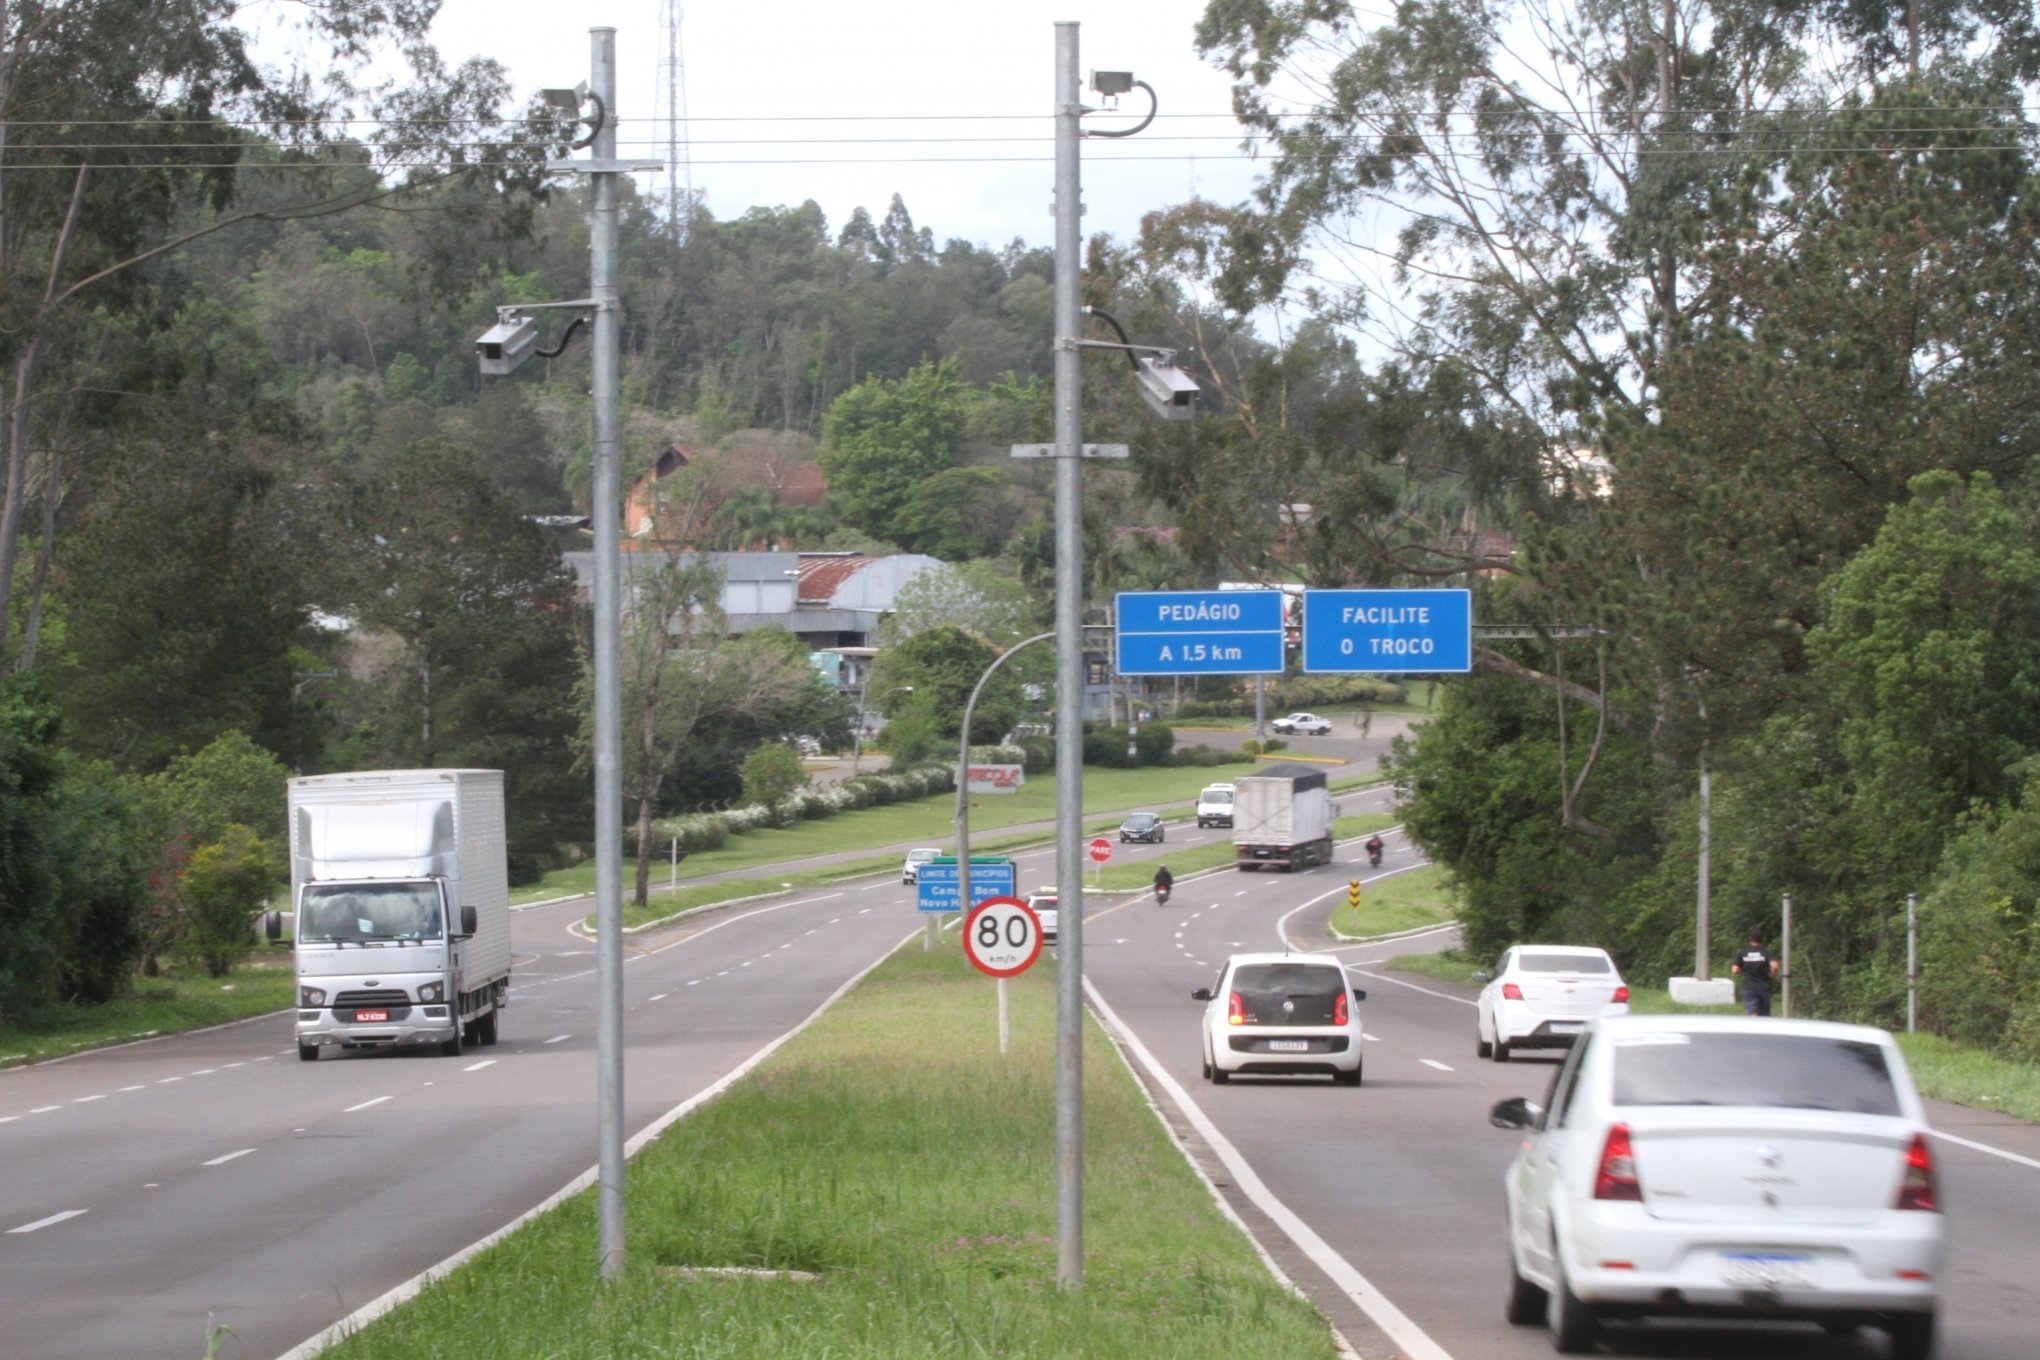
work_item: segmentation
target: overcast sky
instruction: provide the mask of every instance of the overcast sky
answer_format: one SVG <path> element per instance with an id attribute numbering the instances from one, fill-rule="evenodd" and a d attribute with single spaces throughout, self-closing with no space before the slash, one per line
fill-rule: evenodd
<path id="1" fill-rule="evenodd" d="M 836 232 L 859 205 L 882 218 L 895 191 L 939 245 L 952 237 L 998 248 L 1016 237 L 1050 246 L 1056 22 L 1077 22 L 1082 79 L 1094 69 L 1129 70 L 1156 89 L 1162 117 L 1136 138 L 1084 141 L 1085 231 L 1131 238 L 1143 213 L 1199 195 L 1227 204 L 1248 196 L 1254 172 L 1231 116 L 1228 78 L 1198 58 L 1192 44 L 1200 0 L 1002 0 L 682 0 L 681 47 L 690 182 L 719 220 L 757 206 L 791 206 L 813 197 Z M 661 0 L 600 0 L 582 5 L 513 0 L 446 0 L 434 37 L 448 62 L 482 54 L 504 62 L 519 93 L 587 79 L 592 26 L 617 29 L 622 153 L 631 158 L 664 160 L 668 150 Z M 1130 116 L 1090 115 L 1087 127 L 1128 127 L 1146 112 L 1146 98 L 1137 90 L 1119 101 Z M 664 190 L 665 176 L 638 175 L 643 189 Z"/>

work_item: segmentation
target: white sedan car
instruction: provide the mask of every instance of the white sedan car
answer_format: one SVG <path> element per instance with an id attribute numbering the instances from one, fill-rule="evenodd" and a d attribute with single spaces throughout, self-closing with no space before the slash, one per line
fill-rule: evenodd
<path id="1" fill-rule="evenodd" d="M 1472 978 L 1485 984 L 1477 999 L 1476 1055 L 1505 1063 L 1516 1049 L 1570 1047 L 1588 1019 L 1628 1014 L 1629 989 L 1606 951 L 1594 947 L 1517 945 L 1503 952 L 1492 974 L 1476 972 Z"/>
<path id="2" fill-rule="evenodd" d="M 1343 1085 L 1358 1086 L 1362 1082 L 1361 1025 L 1356 1003 L 1365 999 L 1365 990 L 1351 987 L 1343 965 L 1325 956 L 1282 953 L 1232 955 L 1223 963 L 1215 987 L 1193 990 L 1192 998 L 1207 1002 L 1202 1028 L 1203 1075 L 1215 1084 L 1226 1084 L 1234 1074 L 1324 1074 Z"/>
<path id="3" fill-rule="evenodd" d="M 1882 1029 L 1825 1022 L 1686 1015 L 1620 1017 L 1591 1022 L 1560 1070 L 1544 1110 L 1519 1097 L 1494 1106 L 1491 1123 L 1525 1132 L 1522 1147 L 1506 1175 L 1507 1319 L 1517 1325 L 1547 1322 L 1558 1352 L 1591 1351 L 1604 1319 L 1655 1316 L 1745 1317 L 1816 1323 L 1835 1333 L 1866 1325 L 1886 1330 L 1895 1360 L 1923 1360 L 1931 1353 L 1945 1249 L 1933 1158 L 1920 1101 L 1898 1047 Z"/>
<path id="4" fill-rule="evenodd" d="M 1329 735 L 1333 730 L 1333 723 L 1329 719 L 1306 712 L 1296 712 L 1285 717 L 1273 719 L 1270 723 L 1271 730 L 1278 735 Z"/>

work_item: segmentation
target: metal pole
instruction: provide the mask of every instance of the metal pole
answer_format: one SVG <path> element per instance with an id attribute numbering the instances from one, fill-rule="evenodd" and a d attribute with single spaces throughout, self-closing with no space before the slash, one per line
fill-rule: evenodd
<path id="1" fill-rule="evenodd" d="M 1695 977 L 1701 981 L 1711 980 L 1711 776 L 1707 742 L 1703 735 L 1700 751 L 1696 920 L 1695 935 L 1696 958 Z M 1704 700 L 1696 691 L 1696 702 L 1703 730 L 1707 721 Z"/>
<path id="2" fill-rule="evenodd" d="M 1083 881 L 1079 849 L 1082 815 L 1083 638 L 1081 625 L 1083 585 L 1081 419 L 1082 378 L 1079 352 L 1081 241 L 1079 24 L 1067 21 L 1055 23 L 1055 243 L 1055 416 L 1057 711 L 1056 865 L 1060 914 L 1057 1023 L 1057 1284 L 1059 1289 L 1079 1289 L 1083 1282 L 1082 1203 L 1082 989 Z"/>
<path id="3" fill-rule="evenodd" d="M 1264 688 L 1265 676 L 1258 674 L 1254 677 L 1255 721 L 1254 733 L 1257 738 L 1265 737 L 1265 693 Z"/>
<path id="4" fill-rule="evenodd" d="M 1906 900 L 1907 956 L 1907 1033 L 1916 1033 L 1918 973 L 1916 943 L 1916 895 L 1909 893 Z"/>
<path id="5" fill-rule="evenodd" d="M 1010 1035 L 1009 1004 L 1007 978 L 997 978 L 998 1020 L 1000 1051 L 1002 1055 L 1007 1054 L 1009 1050 Z"/>
<path id="6" fill-rule="evenodd" d="M 1783 896 L 1782 910 L 1781 967 L 1781 1015 L 1788 1019 L 1792 1013 L 1792 895 L 1786 892 Z"/>
<path id="7" fill-rule="evenodd" d="M 625 1264 L 624 1080 L 622 974 L 619 514 L 620 339 L 617 262 L 619 202 L 616 171 L 591 173 L 591 300 L 593 304 L 593 449 L 591 506 L 595 552 L 594 619 L 595 808 L 598 1007 L 599 1267 L 603 1280 L 620 1280 Z M 614 163 L 617 153 L 615 28 L 591 27 L 591 91 L 601 100 L 602 120 L 593 143 L 594 160 Z"/>

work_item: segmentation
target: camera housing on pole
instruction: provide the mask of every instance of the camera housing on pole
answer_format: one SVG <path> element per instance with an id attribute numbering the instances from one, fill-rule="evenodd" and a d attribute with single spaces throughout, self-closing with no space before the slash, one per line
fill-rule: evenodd
<path id="1" fill-rule="evenodd" d="M 1177 365 L 1173 352 L 1163 351 L 1154 357 L 1140 356 L 1135 359 L 1139 392 L 1148 405 L 1164 419 L 1186 421 L 1194 418 L 1196 402 L 1201 390 L 1196 382 Z"/>
<path id="2" fill-rule="evenodd" d="M 523 312 L 512 309 L 500 310 L 498 323 L 487 330 L 476 340 L 475 345 L 480 371 L 484 376 L 504 376 L 514 373 L 536 350 L 538 338 L 538 325 L 536 320 Z"/>

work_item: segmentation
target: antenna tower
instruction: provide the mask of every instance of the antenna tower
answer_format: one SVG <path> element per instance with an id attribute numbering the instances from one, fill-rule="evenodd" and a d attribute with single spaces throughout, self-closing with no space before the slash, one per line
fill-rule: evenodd
<path id="1" fill-rule="evenodd" d="M 680 244 L 685 225 L 685 210 L 693 195 L 688 138 L 682 34 L 683 9 L 682 0 L 661 0 L 661 29 L 664 39 L 658 70 L 655 122 L 663 120 L 666 133 L 667 221 L 669 236 L 676 245 Z"/>

